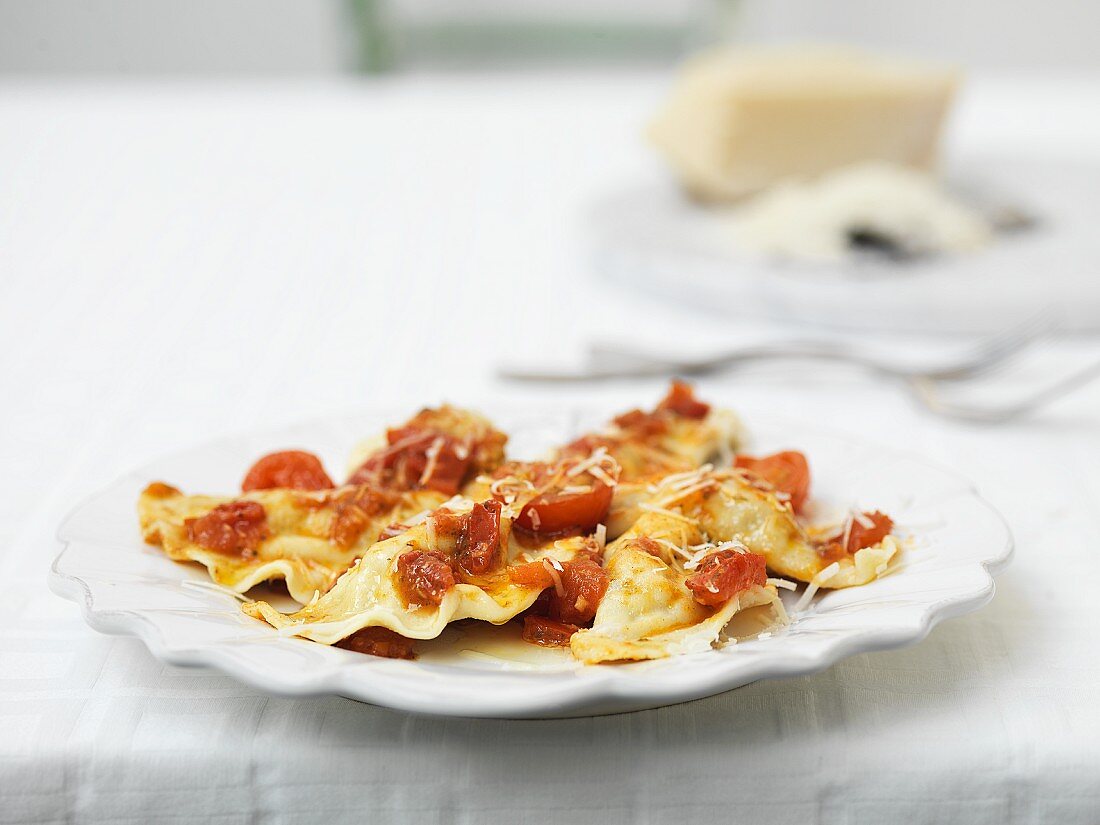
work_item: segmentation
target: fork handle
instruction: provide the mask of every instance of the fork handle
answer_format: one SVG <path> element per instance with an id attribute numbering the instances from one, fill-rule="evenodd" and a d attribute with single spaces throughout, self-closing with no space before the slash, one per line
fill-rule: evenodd
<path id="1" fill-rule="evenodd" d="M 823 360 L 856 364 L 881 374 L 902 377 L 909 376 L 913 370 L 885 364 L 874 359 L 858 355 L 847 346 L 830 341 L 804 340 L 740 347 L 710 357 L 694 359 L 664 359 L 613 344 L 596 342 L 589 346 L 589 353 L 593 364 L 600 364 L 593 371 L 623 375 L 653 375 L 674 372 L 686 375 L 702 375 L 748 362 L 762 360 L 797 359 Z"/>

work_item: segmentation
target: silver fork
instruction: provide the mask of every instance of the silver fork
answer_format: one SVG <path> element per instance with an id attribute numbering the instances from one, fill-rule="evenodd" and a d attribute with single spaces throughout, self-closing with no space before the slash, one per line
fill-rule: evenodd
<path id="1" fill-rule="evenodd" d="M 715 355 L 702 358 L 662 358 L 616 344 L 596 343 L 590 344 L 588 365 L 584 369 L 569 371 L 540 370 L 506 365 L 498 367 L 498 376 L 509 380 L 541 382 L 576 382 L 628 377 L 652 377 L 668 375 L 699 376 L 757 361 L 772 360 L 823 360 L 858 365 L 880 375 L 904 379 L 955 380 L 974 377 L 995 368 L 1025 348 L 1050 335 L 1054 329 L 1054 315 L 1048 310 L 1042 310 L 1019 324 L 981 341 L 954 358 L 933 363 L 908 364 L 859 352 L 851 345 L 829 340 L 800 340 L 740 347 Z"/>
<path id="2" fill-rule="evenodd" d="M 996 370 L 1021 351 L 1050 336 L 1055 331 L 1054 314 L 1044 309 L 1018 325 L 983 340 L 953 360 L 920 366 L 904 365 L 860 353 L 841 344 L 827 341 L 801 341 L 740 348 L 706 359 L 661 359 L 617 346 L 599 344 L 591 346 L 589 367 L 583 371 L 563 372 L 499 369 L 500 377 L 526 381 L 586 381 L 608 378 L 703 374 L 758 360 L 783 359 L 817 359 L 856 364 L 878 374 L 902 380 L 910 395 L 927 410 L 939 416 L 977 423 L 1004 423 L 1026 415 L 1100 377 L 1100 361 L 1017 401 L 995 405 L 966 404 L 945 399 L 941 391 L 944 382 L 970 379 Z"/>
<path id="3" fill-rule="evenodd" d="M 941 416 L 975 423 L 998 424 L 1009 422 L 1033 412 L 1051 402 L 1073 392 L 1100 377 L 1100 362 L 1097 362 L 1017 401 L 995 405 L 966 404 L 945 400 L 940 391 L 942 382 L 923 376 L 910 377 L 907 381 L 907 386 L 914 398 L 929 411 Z"/>

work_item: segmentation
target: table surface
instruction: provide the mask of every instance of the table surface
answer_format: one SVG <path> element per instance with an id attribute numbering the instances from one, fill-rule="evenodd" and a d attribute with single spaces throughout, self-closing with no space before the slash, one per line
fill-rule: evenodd
<path id="1" fill-rule="evenodd" d="M 663 88 L 659 76 L 625 75 L 407 78 L 375 83 L 0 84 L 0 398 L 0 451 L 5 467 L 0 516 L 0 821 L 274 822 L 310 819 L 440 822 L 634 822 L 755 818 L 794 823 L 1100 821 L 1100 650 L 1087 583 L 1092 583 L 1100 497 L 1100 389 L 1091 388 L 1020 424 L 988 429 L 935 419 L 916 410 L 899 390 L 846 369 L 752 369 L 702 382 L 701 393 L 727 404 L 752 403 L 920 452 L 973 478 L 1014 528 L 1019 550 L 990 607 L 940 626 L 916 648 L 853 657 L 817 676 L 759 683 L 717 697 L 660 710 L 592 719 L 522 722 L 414 717 L 337 698 L 285 699 L 266 695 L 214 672 L 163 666 L 135 639 L 99 636 L 44 585 L 58 521 L 75 502 L 138 463 L 210 437 L 370 405 L 515 402 L 648 403 L 658 384 L 617 382 L 582 388 L 515 388 L 494 380 L 490 366 L 503 357 L 570 355 L 591 337 L 703 347 L 755 329 L 733 318 L 703 317 L 592 280 L 584 235 L 585 206 L 605 190 L 655 172 L 638 133 Z M 987 77 L 972 82 L 953 125 L 952 148 L 1087 155 L 1100 153 L 1100 78 Z M 1098 341 L 1081 339 L 1056 346 L 1054 364 L 1098 355 Z"/>

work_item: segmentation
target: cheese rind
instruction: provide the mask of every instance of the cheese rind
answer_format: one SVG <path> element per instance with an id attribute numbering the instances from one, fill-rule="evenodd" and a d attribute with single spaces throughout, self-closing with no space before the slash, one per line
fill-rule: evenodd
<path id="1" fill-rule="evenodd" d="M 782 49 L 725 50 L 701 54 L 684 65 L 669 100 L 650 126 L 649 136 L 665 156 L 690 194 L 705 201 L 732 201 L 764 189 L 782 180 L 811 178 L 836 168 L 867 160 L 881 160 L 921 169 L 934 167 L 942 125 L 959 77 L 952 69 L 915 62 L 878 58 L 848 49 L 825 47 L 803 47 Z"/>

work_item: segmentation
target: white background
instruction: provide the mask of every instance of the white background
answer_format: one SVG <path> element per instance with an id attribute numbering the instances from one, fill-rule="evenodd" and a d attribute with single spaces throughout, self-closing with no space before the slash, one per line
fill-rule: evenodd
<path id="1" fill-rule="evenodd" d="M 494 381 L 490 368 L 500 359 L 571 354 L 592 335 L 698 347 L 752 331 L 734 316 L 700 316 L 593 282 L 584 241 L 584 206 L 607 189 L 655 172 L 637 134 L 663 87 L 659 75 L 410 78 L 369 86 L 346 83 L 130 84 L 13 82 L 0 86 L 0 456 L 3 462 L 0 531 L 0 821 L 289 821 L 322 814 L 336 821 L 546 822 L 768 819 L 797 823 L 918 822 L 1095 822 L 1100 805 L 1100 671 L 1092 593 L 1100 486 L 1100 390 L 1092 388 L 1026 423 L 986 429 L 939 421 L 916 411 L 899 390 L 845 370 L 760 369 L 703 382 L 701 393 L 725 404 L 752 403 L 922 453 L 974 478 L 1015 529 L 1019 553 L 990 608 L 942 626 L 914 649 L 856 657 L 818 676 L 756 685 L 689 705 L 604 719 L 551 722 L 489 722 L 416 718 L 339 699 L 285 700 L 266 696 L 214 673 L 163 667 L 134 640 L 104 638 L 85 628 L 75 607 L 47 593 L 44 582 L 57 522 L 76 501 L 137 463 L 212 436 L 368 405 L 598 398 L 635 406 L 657 397 L 657 383 L 523 391 Z M 1097 81 L 1082 77 L 1048 81 L 979 76 L 967 92 L 951 138 L 956 148 L 1084 154 L 1100 146 Z M 1060 344 L 1061 361 L 1097 353 L 1094 341 Z"/>

